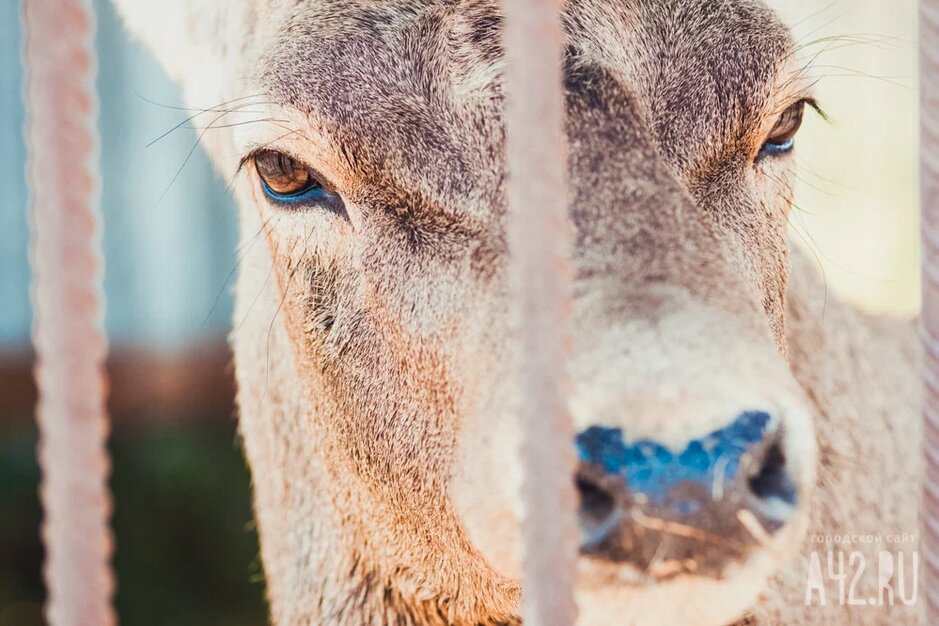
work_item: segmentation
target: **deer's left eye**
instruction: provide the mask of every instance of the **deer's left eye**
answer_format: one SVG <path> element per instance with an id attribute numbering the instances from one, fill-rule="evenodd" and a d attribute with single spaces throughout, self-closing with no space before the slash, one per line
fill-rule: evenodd
<path id="1" fill-rule="evenodd" d="M 803 100 L 791 106 L 782 113 L 760 151 L 760 157 L 782 154 L 790 152 L 794 146 L 794 140 L 802 124 L 806 102 Z"/>
<path id="2" fill-rule="evenodd" d="M 265 194 L 273 200 L 283 203 L 298 203 L 315 201 L 324 197 L 327 193 L 323 187 L 317 180 L 311 170 L 303 163 L 284 153 L 272 150 L 263 150 L 254 155 L 253 159 Z"/>

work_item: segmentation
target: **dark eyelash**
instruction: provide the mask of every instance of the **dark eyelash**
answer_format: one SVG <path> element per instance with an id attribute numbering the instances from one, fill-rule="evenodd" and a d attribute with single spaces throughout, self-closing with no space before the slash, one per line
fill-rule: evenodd
<path id="1" fill-rule="evenodd" d="M 830 122 L 831 118 L 827 112 L 819 102 L 819 101 L 814 98 L 803 98 L 803 103 L 813 109 L 820 118 L 826 122 Z"/>
<path id="2" fill-rule="evenodd" d="M 244 156 L 239 160 L 238 165 L 236 169 L 235 176 L 239 175 L 243 171 L 247 164 L 253 160 L 255 156 L 259 153 L 261 149 L 260 148 L 254 149 Z"/>

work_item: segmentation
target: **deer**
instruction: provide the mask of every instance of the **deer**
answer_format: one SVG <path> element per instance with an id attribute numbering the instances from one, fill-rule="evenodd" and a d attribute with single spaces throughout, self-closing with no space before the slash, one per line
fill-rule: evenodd
<path id="1" fill-rule="evenodd" d="M 180 85 L 203 144 L 237 200 L 242 241 L 232 344 L 238 388 L 239 428 L 249 466 L 271 622 L 278 625 L 520 625 L 519 393 L 513 376 L 519 320 L 509 300 L 505 187 L 502 13 L 497 0 L 114 0 L 128 29 Z M 855 568 L 839 574 L 854 596 L 820 599 L 808 584 L 822 536 L 916 537 L 918 530 L 920 351 L 913 322 L 866 315 L 834 296 L 806 253 L 791 245 L 787 224 L 793 200 L 799 127 L 817 105 L 791 29 L 761 0 L 568 0 L 562 13 L 566 37 L 564 83 L 574 267 L 570 408 L 576 429 L 579 550 L 575 591 L 581 623 L 683 626 L 921 623 L 920 603 L 893 601 L 900 582 L 897 567 L 879 576 Z M 871 571 L 889 544 L 864 543 L 851 548 Z"/>

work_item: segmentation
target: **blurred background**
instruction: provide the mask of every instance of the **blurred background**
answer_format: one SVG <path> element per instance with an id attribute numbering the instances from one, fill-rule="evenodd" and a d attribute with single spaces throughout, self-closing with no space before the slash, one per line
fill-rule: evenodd
<path id="1" fill-rule="evenodd" d="M 106 326 L 113 350 L 110 358 L 114 513 L 118 583 L 116 602 L 122 623 L 133 625 L 258 625 L 266 623 L 261 572 L 251 512 L 249 478 L 236 435 L 230 363 L 226 342 L 232 311 L 230 292 L 235 272 L 236 220 L 231 199 L 200 150 L 193 151 L 197 133 L 186 126 L 159 138 L 187 118 L 177 90 L 142 48 L 127 39 L 108 1 L 97 1 L 100 74 L 104 233 L 107 305 Z M 41 545 L 38 532 L 41 515 L 37 494 L 36 431 L 32 420 L 35 398 L 31 369 L 27 211 L 22 130 L 20 0 L 0 0 L 0 626 L 42 625 Z"/>
<path id="2" fill-rule="evenodd" d="M 912 316 L 919 311 L 918 156 L 918 109 L 916 49 L 916 3 L 912 0 L 767 0 L 792 26 L 801 62 L 812 67 L 808 72 L 816 82 L 815 93 L 830 119 L 828 123 L 810 113 L 799 137 L 796 159 L 799 169 L 796 207 L 791 218 L 793 240 L 813 254 L 821 266 L 832 290 L 858 305 L 873 312 Z"/>
<path id="3" fill-rule="evenodd" d="M 105 324 L 111 341 L 113 490 L 115 501 L 117 604 L 123 623 L 135 625 L 265 624 L 262 579 L 251 515 L 248 477 L 235 431 L 230 359 L 225 343 L 231 316 L 231 287 L 236 276 L 235 211 L 221 181 L 197 148 L 195 132 L 185 125 L 163 136 L 187 117 L 177 91 L 140 47 L 126 39 L 107 1 L 98 0 L 99 28 L 104 234 L 108 307 Z M 812 62 L 818 97 L 832 121 L 810 115 L 798 144 L 799 188 L 791 222 L 794 240 L 816 257 L 833 291 L 871 311 L 913 316 L 919 308 L 916 161 L 915 3 L 911 0 L 769 0 L 793 27 L 802 60 Z M 42 625 L 40 518 L 31 371 L 28 242 L 22 125 L 19 0 L 0 2 L 0 487 L 0 626 Z"/>

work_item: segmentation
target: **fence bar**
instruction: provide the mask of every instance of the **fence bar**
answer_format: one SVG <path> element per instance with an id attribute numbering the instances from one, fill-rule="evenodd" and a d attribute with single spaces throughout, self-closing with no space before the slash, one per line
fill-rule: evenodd
<path id="1" fill-rule="evenodd" d="M 939 626 L 939 0 L 920 0 L 921 137 L 920 141 L 923 262 L 922 289 L 923 293 L 922 334 L 926 349 L 924 375 L 925 379 L 924 436 L 926 467 L 923 497 L 923 533 L 922 548 L 926 562 L 924 590 L 927 603 L 927 623 L 931 626 Z"/>
<path id="2" fill-rule="evenodd" d="M 116 621 L 110 604 L 114 586 L 109 564 L 112 542 L 108 526 L 110 502 L 107 486 L 109 464 L 105 446 L 108 428 L 105 410 L 105 381 L 103 365 L 107 345 L 102 329 L 102 269 L 97 208 L 99 172 L 96 116 L 94 35 L 95 25 L 91 0 L 24 0 L 28 167 L 31 195 L 34 331 L 37 358 L 36 377 L 40 396 L 37 414 L 40 431 L 39 458 L 43 473 L 41 495 L 45 513 L 42 533 L 46 549 L 45 577 L 48 594 L 46 617 L 51 626 L 108 626 Z"/>
<path id="3" fill-rule="evenodd" d="M 513 277 L 521 331 L 522 449 L 524 472 L 522 491 L 523 580 L 522 609 L 525 624 L 536 626 L 570 626 L 576 618 L 574 595 L 578 538 L 575 516 L 573 429 L 567 405 L 566 363 L 570 346 L 571 228 L 567 210 L 568 200 L 562 64 L 565 38 L 561 27 L 561 0 L 505 0 L 507 164 L 508 170 L 509 242 L 513 260 Z"/>

